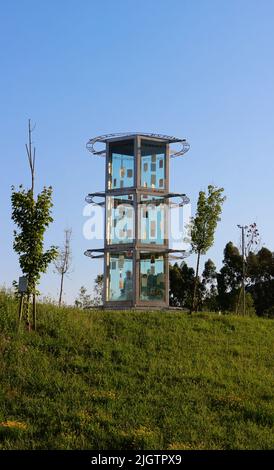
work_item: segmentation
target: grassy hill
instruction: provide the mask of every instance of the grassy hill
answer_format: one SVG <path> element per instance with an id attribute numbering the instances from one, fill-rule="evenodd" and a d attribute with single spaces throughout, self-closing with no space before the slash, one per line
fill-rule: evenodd
<path id="1" fill-rule="evenodd" d="M 196 314 L 192 317 L 180 312 L 119 312 L 85 311 L 69 308 L 59 309 L 49 305 L 38 305 L 38 333 L 16 332 L 17 305 L 14 300 L 2 294 L 0 300 L 0 449 L 227 449 L 274 449 L 274 382 L 273 365 L 274 321 L 256 318 L 243 318 L 210 314 Z"/>

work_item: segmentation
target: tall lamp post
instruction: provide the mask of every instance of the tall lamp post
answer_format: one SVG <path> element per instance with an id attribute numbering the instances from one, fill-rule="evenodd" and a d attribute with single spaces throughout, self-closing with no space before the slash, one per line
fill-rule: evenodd
<path id="1" fill-rule="evenodd" d="M 238 223 L 237 227 L 241 230 L 242 242 L 242 282 L 243 302 L 243 314 L 245 317 L 246 309 L 246 304 L 245 285 L 245 278 L 246 274 L 245 263 L 245 230 L 249 227 L 246 225 L 239 225 Z"/>

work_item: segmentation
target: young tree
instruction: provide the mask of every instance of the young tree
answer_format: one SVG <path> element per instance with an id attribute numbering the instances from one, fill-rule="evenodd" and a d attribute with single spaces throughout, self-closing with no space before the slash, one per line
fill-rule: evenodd
<path id="1" fill-rule="evenodd" d="M 214 263 L 211 259 L 209 259 L 205 262 L 204 269 L 202 276 L 203 280 L 202 281 L 203 285 L 211 292 L 216 293 L 216 278 L 217 276 L 216 267 Z"/>
<path id="2" fill-rule="evenodd" d="M 98 274 L 94 282 L 94 296 L 92 302 L 92 303 L 94 306 L 98 306 L 102 305 L 103 301 L 103 292 L 104 278 L 103 274 Z"/>
<path id="3" fill-rule="evenodd" d="M 71 264 L 71 250 L 70 243 L 71 239 L 72 229 L 68 228 L 64 230 L 65 238 L 63 247 L 58 249 L 58 255 L 55 261 L 55 266 L 57 273 L 61 276 L 60 291 L 58 305 L 61 306 L 62 302 L 64 276 L 68 274 Z"/>
<path id="4" fill-rule="evenodd" d="M 46 272 L 47 267 L 55 258 L 57 254 L 57 250 L 55 246 L 51 246 L 48 250 L 44 251 L 44 234 L 46 229 L 53 220 L 51 216 L 52 200 L 52 187 L 44 187 L 40 194 L 35 198 L 34 192 L 35 170 L 35 148 L 32 150 L 32 135 L 31 122 L 29 119 L 29 141 L 26 147 L 31 173 L 31 188 L 26 190 L 21 184 L 17 192 L 13 185 L 12 190 L 11 198 L 12 206 L 12 219 L 18 228 L 14 232 L 14 239 L 13 248 L 19 256 L 19 263 L 23 273 L 27 278 L 28 282 L 28 286 L 26 294 L 27 302 L 27 323 L 30 330 L 31 324 L 28 313 L 29 309 L 29 300 L 32 295 L 33 315 L 33 328 L 36 329 L 36 288 L 42 273 Z"/>
<path id="5" fill-rule="evenodd" d="M 90 307 L 92 303 L 91 296 L 90 294 L 87 294 L 87 289 L 83 286 L 81 286 L 77 299 L 75 301 L 75 306 L 79 308 L 85 309 Z"/>
<path id="6" fill-rule="evenodd" d="M 217 274 L 218 298 L 218 308 L 224 311 L 228 310 L 232 311 L 235 310 L 237 303 L 237 298 L 241 284 L 242 274 L 242 258 L 240 254 L 239 250 L 232 242 L 228 242 L 225 247 L 224 252 L 223 266 Z"/>
<path id="7" fill-rule="evenodd" d="M 218 221 L 219 221 L 223 203 L 226 199 L 223 195 L 224 188 L 218 188 L 212 185 L 208 185 L 208 194 L 204 191 L 200 191 L 197 206 L 196 214 L 194 218 L 192 218 L 191 225 L 191 239 L 192 251 L 197 254 L 197 258 L 195 278 L 190 314 L 196 309 L 196 296 L 199 274 L 200 257 L 205 254 L 214 242 L 214 236 Z"/>

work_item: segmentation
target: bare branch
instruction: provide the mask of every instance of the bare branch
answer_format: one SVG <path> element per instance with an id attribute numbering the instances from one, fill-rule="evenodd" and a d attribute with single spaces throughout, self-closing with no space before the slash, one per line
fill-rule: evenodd
<path id="1" fill-rule="evenodd" d="M 36 149 L 34 146 L 33 164 L 33 174 L 35 170 L 35 161 L 36 153 Z"/>
<path id="2" fill-rule="evenodd" d="M 35 129 L 36 125 L 33 126 L 33 128 L 31 128 L 31 121 L 29 118 L 28 125 L 28 144 L 25 144 L 28 158 L 31 174 L 31 179 L 32 183 L 31 188 L 32 192 L 34 192 L 34 186 L 35 172 L 34 174 L 35 166 L 35 155 L 36 151 L 34 147 L 34 154 L 32 154 L 32 141 L 31 139 L 33 130 Z"/>
<path id="3" fill-rule="evenodd" d="M 71 264 L 71 250 L 70 246 L 72 230 L 71 228 L 68 228 L 64 230 L 65 237 L 64 242 L 63 248 L 59 249 L 59 253 L 57 258 L 55 261 L 55 266 L 56 270 L 61 277 L 60 293 L 59 298 L 59 305 L 60 307 L 62 302 L 63 286 L 64 276 L 68 274 Z"/>

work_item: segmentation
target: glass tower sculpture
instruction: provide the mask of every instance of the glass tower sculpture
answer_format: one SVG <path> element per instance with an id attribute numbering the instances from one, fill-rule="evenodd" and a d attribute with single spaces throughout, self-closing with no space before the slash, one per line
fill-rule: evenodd
<path id="1" fill-rule="evenodd" d="M 109 308 L 167 308 L 169 304 L 169 258 L 184 258 L 184 250 L 173 250 L 169 248 L 168 231 L 168 211 L 173 204 L 181 206 L 189 202 L 185 194 L 169 193 L 169 162 L 170 158 L 184 155 L 189 149 L 189 145 L 186 140 L 158 134 L 133 133 L 113 134 L 96 137 L 90 140 L 87 145 L 88 150 L 95 155 L 106 158 L 105 187 L 105 192 L 91 193 L 85 198 L 88 203 L 103 206 L 105 210 L 105 227 L 104 248 L 88 250 L 84 253 L 91 258 L 104 258 L 104 275 L 103 306 Z M 175 151 L 170 149 L 170 144 L 180 144 L 180 148 Z M 97 150 L 98 145 L 103 144 L 103 149 Z"/>

